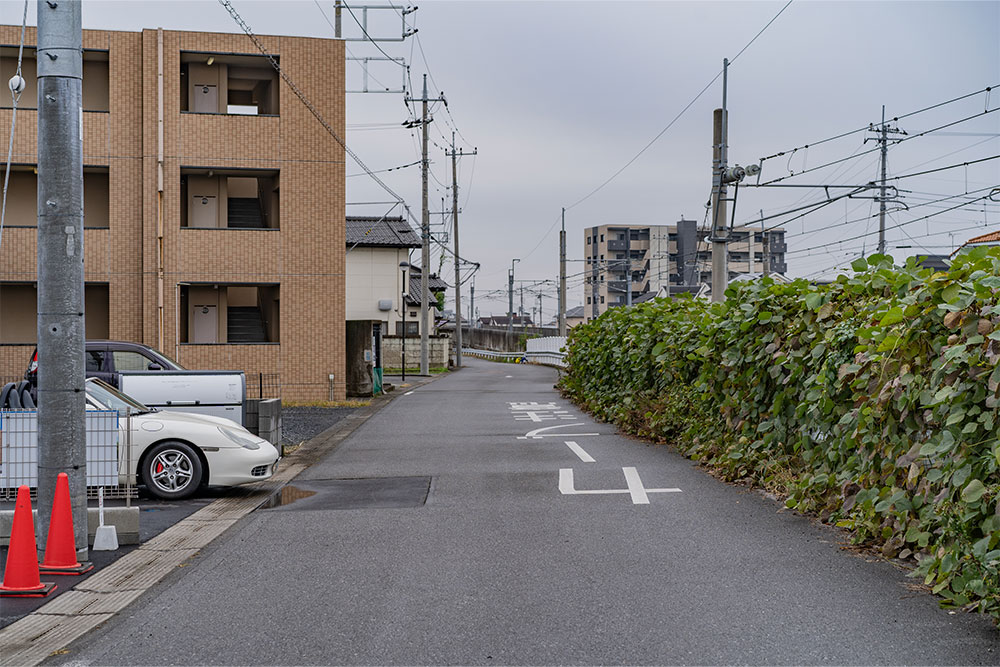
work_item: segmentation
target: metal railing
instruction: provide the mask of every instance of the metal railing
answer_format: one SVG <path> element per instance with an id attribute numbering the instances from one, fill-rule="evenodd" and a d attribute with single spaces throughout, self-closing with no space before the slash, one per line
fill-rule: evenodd
<path id="1" fill-rule="evenodd" d="M 527 350 L 522 352 L 502 352 L 463 348 L 464 355 L 498 361 L 546 365 L 565 368 L 565 337 L 551 336 L 530 339 L 526 342 Z"/>

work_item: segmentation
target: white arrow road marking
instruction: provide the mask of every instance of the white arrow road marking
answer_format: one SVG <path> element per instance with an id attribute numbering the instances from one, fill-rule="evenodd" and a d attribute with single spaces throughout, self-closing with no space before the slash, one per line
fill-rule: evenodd
<path id="1" fill-rule="evenodd" d="M 589 455 L 586 451 L 575 442 L 573 441 L 566 441 L 565 444 L 584 462 L 595 462 L 595 459 Z"/>
<path id="2" fill-rule="evenodd" d="M 557 434 L 542 433 L 554 429 L 560 429 L 575 426 L 581 426 L 581 423 L 571 423 L 540 428 L 530 431 L 523 436 L 517 436 L 518 440 L 533 439 L 538 439 L 544 437 L 564 437 L 568 435 L 576 437 L 591 436 L 597 436 L 601 434 L 597 433 L 583 433 Z"/>
<path id="3" fill-rule="evenodd" d="M 564 495 L 592 495 L 615 494 L 630 494 L 633 504 L 649 504 L 648 493 L 678 493 L 683 492 L 678 488 L 666 488 L 648 489 L 644 488 L 635 467 L 628 468 L 622 467 L 625 475 L 628 488 L 624 489 L 613 489 L 579 490 L 575 489 L 573 469 L 567 468 L 560 469 L 559 480 L 559 492 Z"/>

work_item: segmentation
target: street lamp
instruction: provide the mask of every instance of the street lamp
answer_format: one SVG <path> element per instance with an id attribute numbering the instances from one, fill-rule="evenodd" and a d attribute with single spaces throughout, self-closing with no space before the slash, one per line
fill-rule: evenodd
<path id="1" fill-rule="evenodd" d="M 400 304 L 402 320 L 401 329 L 402 338 L 401 339 L 401 366 L 402 382 L 405 382 L 406 365 L 405 358 L 406 330 L 406 309 L 407 307 L 405 302 L 407 294 L 406 272 L 410 265 L 408 262 L 404 261 L 399 264 L 402 275 L 402 280 L 401 287 L 402 291 Z"/>

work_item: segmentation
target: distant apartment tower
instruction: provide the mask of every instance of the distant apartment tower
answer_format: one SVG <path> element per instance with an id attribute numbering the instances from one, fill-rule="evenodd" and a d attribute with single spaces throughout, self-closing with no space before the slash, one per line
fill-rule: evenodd
<path id="1" fill-rule="evenodd" d="M 674 225 L 604 225 L 585 229 L 585 311 L 588 320 L 598 317 L 610 307 L 627 304 L 627 292 L 631 288 L 633 300 L 646 293 L 656 293 L 663 287 L 675 293 L 682 287 L 711 283 L 711 246 L 706 229 L 699 229 L 695 221 L 683 219 Z M 750 273 L 763 273 L 766 238 L 769 273 L 784 273 L 787 269 L 785 258 L 786 247 L 783 229 L 762 230 L 748 226 L 732 229 L 728 246 L 729 277 Z"/>
<path id="2" fill-rule="evenodd" d="M 94 339 L 112 338 L 146 343 L 193 369 L 241 369 L 254 389 L 262 377 L 279 378 L 282 399 L 313 401 L 345 397 L 345 230 L 344 149 L 282 81 L 272 64 L 245 35 L 148 29 L 138 32 L 83 30 L 82 127 L 86 337 Z M 15 379 L 23 373 L 36 341 L 37 134 L 36 29 L 28 27 L 21 69 L 28 84 L 20 100 L 0 262 L 0 379 Z M 342 40 L 260 35 L 261 42 L 339 136 L 344 134 L 344 45 Z M 15 72 L 21 27 L 0 26 L 0 77 L 5 81 Z M 11 98 L 0 100 L 0 126 L 11 127 Z M 103 361 L 88 355 L 88 368 Z"/>

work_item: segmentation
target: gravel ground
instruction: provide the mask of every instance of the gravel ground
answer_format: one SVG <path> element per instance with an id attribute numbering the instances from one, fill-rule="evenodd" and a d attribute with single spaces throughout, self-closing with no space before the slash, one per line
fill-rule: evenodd
<path id="1" fill-rule="evenodd" d="M 318 435 L 350 414 L 354 412 L 359 408 L 290 407 L 282 407 L 282 444 L 287 445 L 297 445 Z"/>

